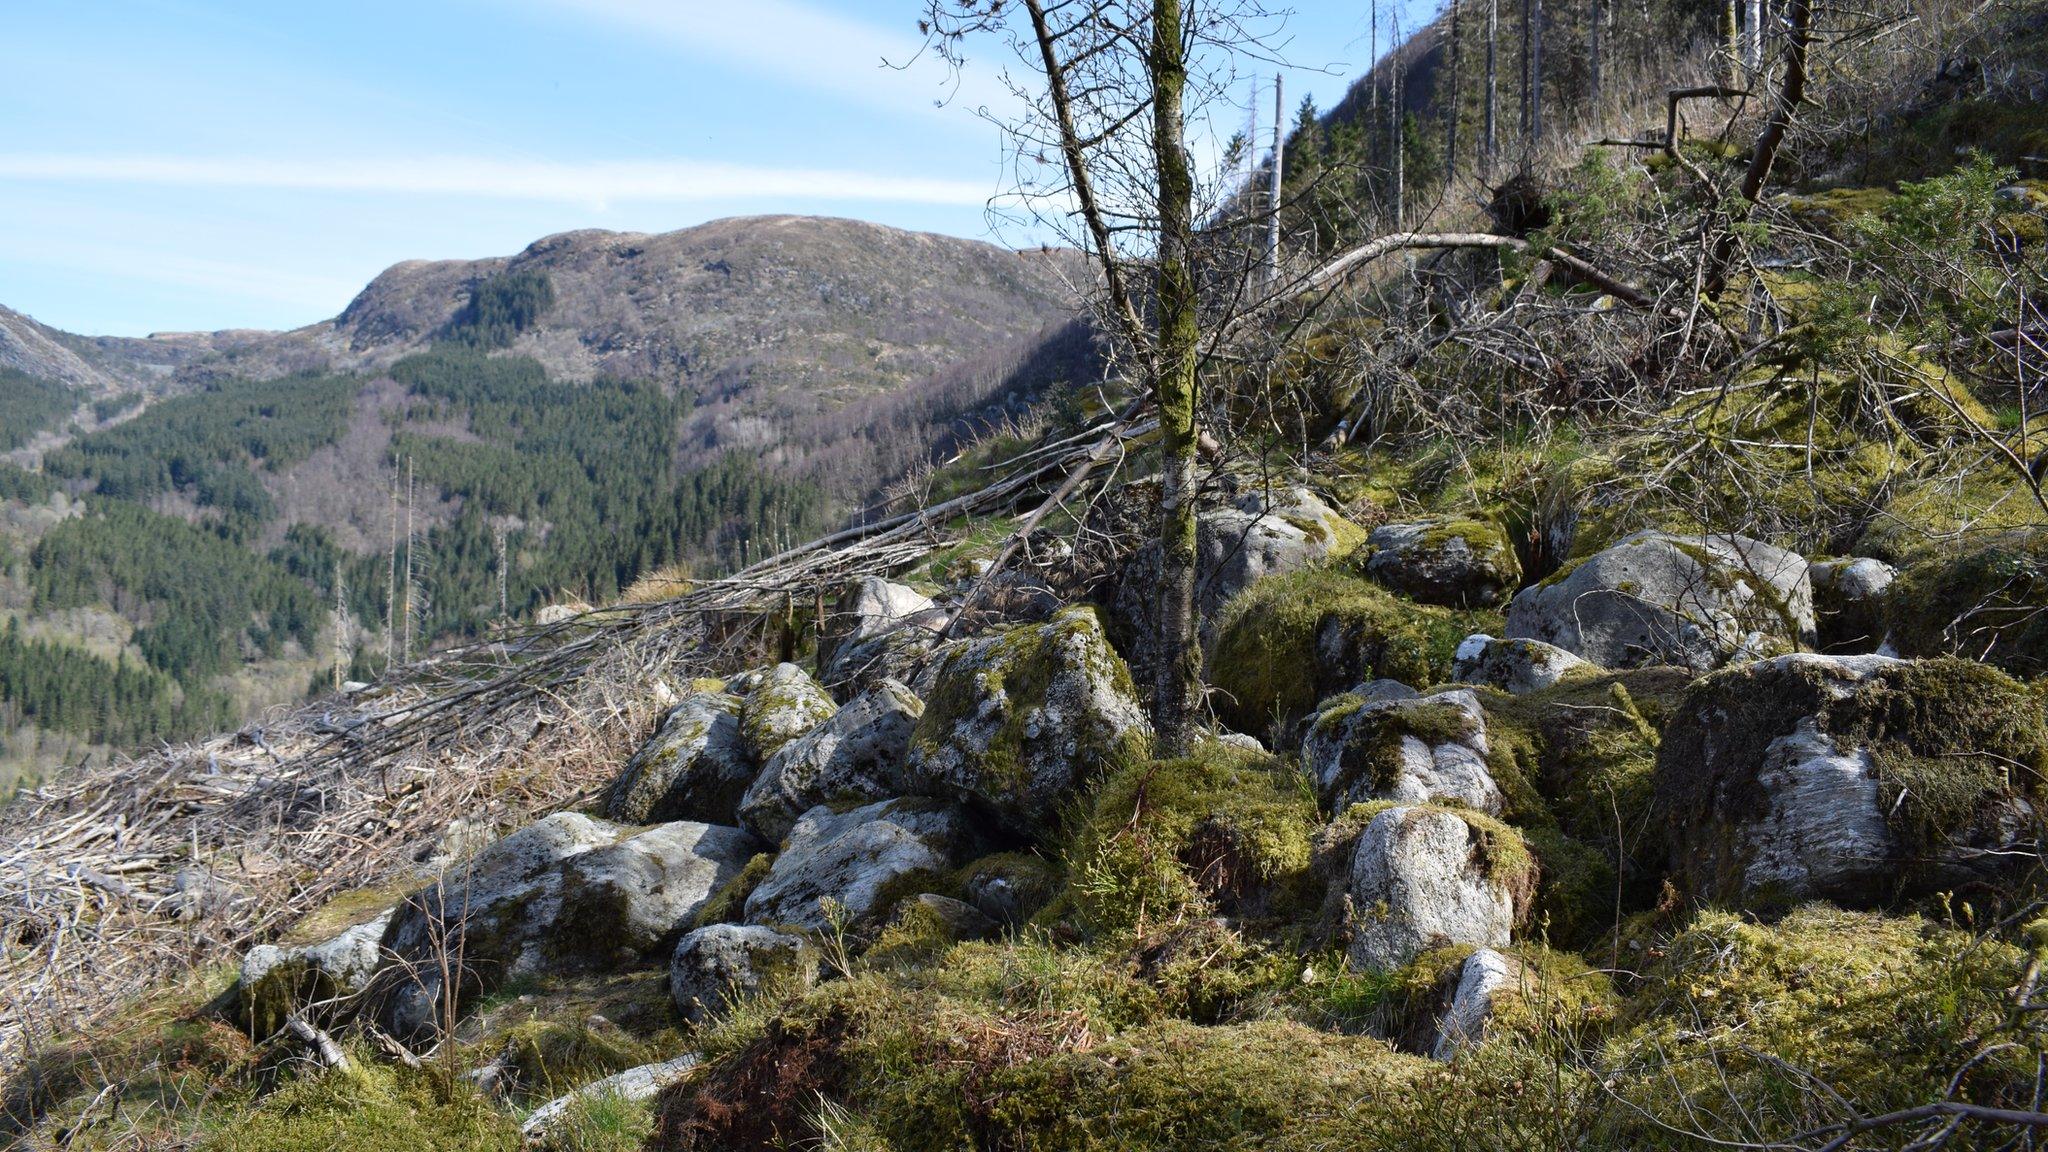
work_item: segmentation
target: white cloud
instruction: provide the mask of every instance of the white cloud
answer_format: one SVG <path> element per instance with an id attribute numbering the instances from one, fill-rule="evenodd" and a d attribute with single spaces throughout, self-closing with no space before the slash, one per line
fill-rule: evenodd
<path id="1" fill-rule="evenodd" d="M 315 160 L 242 157 L 192 158 L 154 155 L 0 154 L 0 180 L 65 181 L 419 195 L 446 195 L 606 206 L 618 202 L 689 202 L 771 197 L 807 201 L 855 201 L 966 205 L 984 204 L 992 189 L 974 182 L 842 171 L 768 168 L 712 162 L 646 161 L 548 162 L 445 156 Z"/>
<path id="2" fill-rule="evenodd" d="M 594 21 L 634 35 L 655 37 L 698 58 L 728 60 L 795 84 L 837 92 L 869 104 L 905 110 L 928 110 L 943 98 L 965 124 L 966 114 L 984 106 L 1001 111 L 1014 101 L 1000 80 L 994 56 L 984 66 L 967 68 L 954 78 L 935 60 L 918 58 L 923 41 L 915 28 L 916 5 L 905 5 L 901 28 L 882 27 L 823 11 L 799 0 L 519 0 L 526 5 Z"/>

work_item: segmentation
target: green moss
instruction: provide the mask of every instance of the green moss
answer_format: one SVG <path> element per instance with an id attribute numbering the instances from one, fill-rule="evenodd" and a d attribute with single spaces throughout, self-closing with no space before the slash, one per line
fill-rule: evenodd
<path id="1" fill-rule="evenodd" d="M 429 1073 L 386 1068 L 365 1053 L 357 1053 L 348 1071 L 306 1073 L 263 1100 L 262 1104 L 232 1119 L 199 1146 L 205 1152 L 307 1152 L 312 1149 L 434 1149 L 446 1152 L 516 1152 L 523 1144 L 514 1118 L 491 1107 L 465 1085 L 439 1088 Z"/>
<path id="2" fill-rule="evenodd" d="M 1513 980 L 1493 993 L 1484 1039 L 1496 1044 L 1507 1038 L 1546 1045 L 1556 1050 L 1570 1050 L 1598 1038 L 1618 1017 L 1622 1006 L 1611 979 L 1574 954 L 1526 943 L 1502 951 L 1518 969 Z M 1431 949 L 1391 975 L 1387 991 L 1377 1010 L 1376 1028 L 1405 1050 L 1426 1052 L 1436 1039 L 1436 1022 L 1452 1001 L 1465 964 L 1476 949 L 1466 944 Z"/>
<path id="3" fill-rule="evenodd" d="M 1481 606 L 1502 601 L 1513 593 L 1523 578 L 1520 562 L 1504 530 L 1495 523 L 1461 514 L 1433 519 L 1415 542 L 1400 549 L 1401 563 L 1374 564 L 1383 551 L 1376 552 L 1361 561 L 1354 557 L 1352 567 L 1398 592 L 1421 601 L 1461 607 Z M 1457 578 L 1445 581 L 1446 573 Z"/>
<path id="4" fill-rule="evenodd" d="M 1004 882 L 1014 899 L 1018 920 L 1028 920 L 1057 896 L 1063 881 L 1059 868 L 1043 857 L 1030 853 L 1009 852 L 993 854 L 976 859 L 963 867 L 952 877 L 951 886 L 964 894 L 973 893 L 977 887 L 996 881 Z"/>
<path id="5" fill-rule="evenodd" d="M 1549 828 L 1527 830 L 1525 837 L 1538 862 L 1541 876 L 1535 899 L 1534 923 L 1548 941 L 1567 947 L 1584 947 L 1613 923 L 1622 897 L 1615 868 L 1606 854 Z"/>
<path id="6" fill-rule="evenodd" d="M 1621 1073 L 1609 1081 L 1618 1097 L 1610 1137 L 1618 1146 L 1666 1145 L 1658 1121 L 1732 1134 L 1738 1122 L 1746 1141 L 1784 1140 L 1833 1116 L 1833 1100 L 1851 1101 L 1858 1114 L 1872 1115 L 1941 1098 L 1966 1053 L 1999 1027 L 2021 959 L 2014 948 L 1964 932 L 1936 928 L 1915 917 L 1894 918 L 1812 905 L 1767 926 L 1722 912 L 1705 912 L 1677 937 L 1623 1013 L 1624 1030 L 1608 1047 L 1602 1062 Z M 2034 1056 L 1995 1048 L 1956 1085 L 1963 1099 L 1975 1101 L 2030 1098 Z"/>
<path id="7" fill-rule="evenodd" d="M 580 1095 L 549 1125 L 535 1152 L 639 1152 L 654 1131 L 654 1116 L 646 1103 L 626 1100 L 614 1093 L 597 1092 Z"/>
<path id="8" fill-rule="evenodd" d="M 2038 530 L 2002 533 L 1938 551 L 1903 569 L 1887 595 L 1886 621 L 1891 641 L 1903 654 L 1921 656 L 1956 654 L 1987 661 L 2019 676 L 2048 674 L 2048 531 Z"/>
<path id="9" fill-rule="evenodd" d="M 595 1027 L 588 1019 L 571 1022 L 537 1019 L 518 1023 L 503 1033 L 502 1054 L 520 1089 L 537 1099 L 547 1100 L 595 1080 L 657 1059 L 657 1053 L 614 1026 Z"/>
<path id="10" fill-rule="evenodd" d="M 2024 798 L 2039 807 L 2048 786 L 2048 726 L 2027 690 L 1996 670 L 1965 660 L 1946 658 L 1888 666 L 1871 673 L 1854 693 L 1840 700 L 1819 668 L 1802 664 L 1759 664 L 1730 669 L 1700 680 L 1689 689 L 1676 721 L 1666 727 L 1656 773 L 1656 806 L 1692 846 L 1682 862 L 1694 891 L 1714 897 L 1739 893 L 1750 849 L 1744 828 L 1769 812 L 1769 796 L 1756 778 L 1769 746 L 1808 717 L 1840 746 L 1866 748 L 1876 768 L 1880 806 L 1900 844 L 1900 868 L 1876 881 L 1884 890 L 1862 894 L 1877 901 L 1939 881 L 1941 860 L 1951 839 L 2010 796 Z"/>
<path id="11" fill-rule="evenodd" d="M 737 922 L 743 918 L 746 901 L 770 872 L 775 861 L 776 853 L 769 852 L 753 855 L 740 872 L 720 887 L 702 907 L 691 924 L 692 928 L 718 923 Z"/>
<path id="12" fill-rule="evenodd" d="M 1501 629 L 1500 618 L 1493 613 L 1460 611 L 1413 604 L 1361 578 L 1330 569 L 1312 568 L 1260 579 L 1226 606 L 1209 670 L 1215 708 L 1228 724 L 1241 731 L 1285 730 L 1309 714 L 1317 702 L 1362 680 L 1386 677 L 1422 688 L 1448 678 L 1456 645 L 1473 632 Z"/>
<path id="13" fill-rule="evenodd" d="M 1216 909 L 1254 918 L 1286 917 L 1318 903 L 1310 860 L 1319 819 L 1315 806 L 1290 768 L 1275 758 L 1210 741 L 1192 758 L 1128 766 L 1105 779 L 1069 846 L 1070 911 L 1086 930 L 1117 936 Z"/>

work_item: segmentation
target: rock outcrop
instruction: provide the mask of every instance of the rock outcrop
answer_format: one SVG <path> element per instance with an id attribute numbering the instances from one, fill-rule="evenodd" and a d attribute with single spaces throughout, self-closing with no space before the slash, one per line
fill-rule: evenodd
<path id="1" fill-rule="evenodd" d="M 821 681 L 846 697 L 867 691 L 885 677 L 907 682 L 938 643 L 937 629 L 943 627 L 947 614 L 917 590 L 876 577 L 863 577 L 845 590 L 820 649 Z"/>
<path id="2" fill-rule="evenodd" d="M 1528 907 L 1536 879 L 1535 863 L 1513 829 L 1463 811 L 1419 805 L 1393 807 L 1377 813 L 1358 836 L 1346 885 L 1352 913 L 1348 961 L 1355 970 L 1393 971 L 1431 949 L 1458 944 L 1494 948 L 1506 947 Z"/>
<path id="3" fill-rule="evenodd" d="M 794 664 L 784 663 L 772 667 L 748 692 L 739 712 L 739 732 L 743 749 L 754 764 L 766 764 L 786 744 L 811 730 L 834 714 L 839 708 L 830 695 L 803 670 Z"/>
<path id="4" fill-rule="evenodd" d="M 638 824 L 685 819 L 724 824 L 735 824 L 739 802 L 757 770 L 741 745 L 739 723 L 741 699 L 722 691 L 694 691 L 685 696 L 664 718 L 653 737 L 633 755 L 606 795 L 606 816 L 621 823 Z"/>
<path id="5" fill-rule="evenodd" d="M 1897 571 L 1881 560 L 1863 557 L 1818 561 L 1809 566 L 1809 579 L 1813 589 L 1818 631 L 1818 643 L 1822 651 L 1849 654 L 1876 652 L 1886 639 L 1885 600 Z"/>
<path id="6" fill-rule="evenodd" d="M 669 987 L 678 1011 L 689 1021 L 702 1022 L 722 1014 L 731 1002 L 769 990 L 801 992 L 817 980 L 819 960 L 817 948 L 803 935 L 762 925 L 716 924 L 695 929 L 678 940 L 669 964 Z"/>
<path id="7" fill-rule="evenodd" d="M 1020 627 L 972 642 L 947 656 L 914 733 L 905 771 L 906 785 L 916 793 L 960 799 L 994 815 L 1003 825 L 1032 835 L 1049 832 L 1060 802 L 1116 761 L 1145 756 L 1152 736 L 1149 721 L 1138 703 L 1128 668 L 1110 645 L 1092 608 L 1069 608 L 1044 623 Z"/>
<path id="8" fill-rule="evenodd" d="M 1405 804 L 1458 803 L 1489 814 L 1499 813 L 1503 796 L 1489 768 L 1485 716 L 1473 691 L 1461 689 L 1422 696 L 1370 699 L 1353 694 L 1329 700 L 1311 725 L 1302 750 L 1302 765 L 1314 780 L 1324 809 L 1340 812 L 1357 802 L 1380 798 Z"/>
<path id="9" fill-rule="evenodd" d="M 1499 525 L 1460 516 L 1389 524 L 1374 529 L 1366 541 L 1371 553 L 1365 565 L 1366 573 L 1388 587 L 1421 602 L 1454 607 L 1490 607 L 1507 599 L 1520 583 L 1522 572 L 1519 560 Z"/>
<path id="10" fill-rule="evenodd" d="M 829 930 L 838 918 L 843 926 L 869 923 L 890 910 L 889 903 L 909 877 L 948 872 L 964 859 L 975 838 L 968 812 L 955 805 L 927 799 L 890 800 L 840 813 L 821 805 L 797 820 L 771 870 L 745 901 L 745 919 L 750 924 L 788 926 L 815 931 Z"/>
<path id="11" fill-rule="evenodd" d="M 345 930 L 318 944 L 296 947 L 260 945 L 249 950 L 242 962 L 236 1000 L 237 1018 L 253 1037 L 264 1038 L 281 1029 L 288 1015 L 364 991 L 383 961 L 380 943 L 392 914 L 388 911 L 369 921 Z"/>
<path id="12" fill-rule="evenodd" d="M 1474 634 L 1460 644 L 1454 656 L 1453 679 L 1460 683 L 1497 688 L 1512 695 L 1521 695 L 1553 686 L 1574 673 L 1598 672 L 1595 667 L 1574 654 L 1554 645 L 1531 639 L 1499 639 L 1483 634 Z"/>
<path id="13" fill-rule="evenodd" d="M 1506 636 L 1548 642 L 1606 668 L 1631 668 L 1654 664 L 1674 664 L 1705 672 L 1739 659 L 1752 659 L 1791 650 L 1814 641 L 1816 629 L 1807 560 L 1782 549 L 1740 536 L 1689 537 L 1643 531 L 1516 595 L 1508 612 Z"/>
<path id="14" fill-rule="evenodd" d="M 1960 660 L 1905 661 L 1879 656 L 1790 655 L 1725 671 L 1694 684 L 1666 728 L 1656 767 L 1656 798 L 1673 845 L 1672 869 L 1690 891 L 1707 900 L 1772 907 L 1817 897 L 1864 906 L 1994 875 L 2011 865 L 2000 852 L 2028 823 L 2041 801 L 2048 762 L 2048 729 L 2022 687 L 1992 669 Z"/>
<path id="15" fill-rule="evenodd" d="M 912 732 L 925 707 L 915 694 L 896 680 L 883 680 L 877 687 L 854 700 L 814 728 L 784 745 L 765 765 L 738 806 L 741 824 L 770 842 L 780 842 L 804 812 L 825 803 L 863 803 L 897 796 Z"/>

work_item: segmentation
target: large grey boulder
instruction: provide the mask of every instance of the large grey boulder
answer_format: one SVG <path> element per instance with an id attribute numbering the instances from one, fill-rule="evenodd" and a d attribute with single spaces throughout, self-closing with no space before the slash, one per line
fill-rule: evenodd
<path id="1" fill-rule="evenodd" d="M 849 696 L 868 690 L 884 677 L 908 681 L 938 642 L 937 630 L 943 627 L 947 616 L 932 600 L 908 586 L 871 576 L 858 579 L 842 596 L 821 649 L 821 679 L 835 690 Z"/>
<path id="2" fill-rule="evenodd" d="M 816 727 L 784 745 L 766 764 L 742 798 L 738 808 L 740 823 L 768 841 L 778 842 L 787 835 L 799 816 L 819 804 L 881 800 L 897 794 L 912 732 L 924 709 L 922 701 L 902 683 L 886 679 Z"/>
<path id="3" fill-rule="evenodd" d="M 740 698 L 723 692 L 692 691 L 667 713 L 653 737 L 634 754 L 606 794 L 605 815 L 622 823 L 639 824 L 688 819 L 724 824 L 734 824 L 739 801 L 757 769 L 742 747 L 739 728 Z"/>
<path id="4" fill-rule="evenodd" d="M 1417 601 L 1453 607 L 1487 607 L 1504 601 L 1517 588 L 1523 574 L 1518 558 L 1501 527 L 1490 522 L 1460 517 L 1445 517 L 1421 521 L 1385 524 L 1373 530 L 1366 543 L 1371 552 L 1365 566 L 1366 573 L 1382 584 Z"/>
<path id="5" fill-rule="evenodd" d="M 1607 669 L 1672 664 L 1705 672 L 1733 661 L 1774 655 L 1814 642 L 1816 625 L 1807 561 L 1796 554 L 1741 536 L 1685 536 L 1643 531 L 1516 595 L 1507 614 L 1506 637 L 1533 639 L 1556 645 Z"/>
<path id="6" fill-rule="evenodd" d="M 2010 845 L 2029 827 L 2041 799 L 2041 772 L 2048 767 L 2048 733 L 2025 688 L 1994 670 L 1963 660 L 1907 661 L 1876 655 L 1841 656 L 1793 654 L 1724 671 L 1693 684 L 1665 727 L 1656 769 L 1656 801 L 1673 850 L 1673 871 L 1698 897 L 1719 902 L 1771 907 L 1817 898 L 1863 906 L 1991 878 L 2011 867 Z"/>
<path id="7" fill-rule="evenodd" d="M 427 888 L 408 897 L 393 914 L 380 943 L 388 959 L 379 1014 L 388 1031 L 406 1040 L 433 1033 L 451 996 L 459 1002 L 514 977 L 556 968 L 614 965 L 665 946 L 717 888 L 739 872 L 758 844 L 740 829 L 683 822 L 664 825 L 630 837 L 623 826 L 574 813 L 557 813 L 491 844 Z M 461 976 L 456 989 L 447 989 L 444 977 L 453 971 Z"/>
<path id="8" fill-rule="evenodd" d="M 1503 796 L 1487 765 L 1488 748 L 1485 715 L 1471 689 L 1456 689 L 1423 696 L 1341 696 L 1325 702 L 1303 741 L 1302 763 L 1315 782 L 1320 800 L 1327 811 L 1342 811 L 1354 803 L 1378 798 L 1403 803 L 1456 803 L 1493 815 L 1500 811 Z"/>
<path id="9" fill-rule="evenodd" d="M 1520 695 L 1550 687 L 1576 673 L 1598 671 L 1595 667 L 1576 655 L 1554 645 L 1531 639 L 1499 639 L 1483 634 L 1474 634 L 1461 642 L 1454 656 L 1453 679 L 1459 683 L 1496 688 L 1511 695 Z"/>
<path id="10" fill-rule="evenodd" d="M 1818 625 L 1818 641 L 1822 651 L 1854 654 L 1876 652 L 1886 640 L 1885 615 L 1887 594 L 1898 574 L 1892 566 L 1874 558 L 1859 557 L 1816 561 L 1809 568 Z"/>
<path id="11" fill-rule="evenodd" d="M 1433 948 L 1455 945 L 1505 948 L 1526 909 L 1536 881 L 1533 860 L 1514 832 L 1502 825 L 1484 826 L 1460 811 L 1419 805 L 1389 808 L 1375 816 L 1356 840 L 1346 891 L 1353 909 L 1348 961 L 1353 969 L 1393 971 Z"/>
<path id="12" fill-rule="evenodd" d="M 679 1011 L 688 1021 L 703 1021 L 722 1014 L 728 1004 L 769 989 L 801 992 L 817 981 L 819 958 L 816 947 L 802 935 L 762 925 L 717 924 L 694 929 L 679 940 L 670 961 L 669 980 L 671 995 Z"/>
<path id="13" fill-rule="evenodd" d="M 920 873 L 941 874 L 960 864 L 974 840 L 968 814 L 958 806 L 928 799 L 890 800 L 838 813 L 823 805 L 808 812 L 795 824 L 771 870 L 746 900 L 745 917 L 747 923 L 790 926 L 818 932 L 832 928 L 835 914 L 846 924 L 866 924 L 890 910 L 885 906 L 907 877 Z M 836 901 L 837 913 L 827 909 L 826 900 Z"/>
<path id="14" fill-rule="evenodd" d="M 793 664 L 781 663 L 769 670 L 747 694 L 739 712 L 739 728 L 742 748 L 755 764 L 764 764 L 787 743 L 804 734 L 833 715 L 838 707 L 831 696 L 801 668 Z"/>
<path id="15" fill-rule="evenodd" d="M 320 943 L 296 947 L 257 945 L 243 957 L 236 999 L 238 1021 L 255 1037 L 267 1037 L 282 1028 L 288 1015 L 306 1010 L 316 1018 L 335 1002 L 362 992 L 383 962 L 380 943 L 393 912 L 388 910 L 364 924 L 353 926 Z"/>
<path id="16" fill-rule="evenodd" d="M 1289 484 L 1267 493 L 1260 488 L 1240 493 L 1227 504 L 1200 509 L 1197 514 L 1196 591 L 1200 638 L 1205 648 L 1214 644 L 1221 607 L 1262 576 L 1294 571 L 1327 558 L 1358 542 L 1363 533 L 1305 488 Z M 1132 664 L 1146 670 L 1151 666 L 1149 647 L 1156 628 L 1159 551 L 1156 542 L 1138 551 L 1125 565 L 1114 600 L 1114 610 L 1132 644 Z"/>
<path id="17" fill-rule="evenodd" d="M 1016 628 L 960 646 L 947 656 L 915 729 L 905 769 L 905 785 L 915 793 L 959 799 L 988 811 L 1019 832 L 1042 834 L 1050 830 L 1061 802 L 1117 761 L 1147 755 L 1153 732 L 1137 699 L 1128 668 L 1109 643 L 1092 608 L 1067 608 L 1043 623 Z"/>

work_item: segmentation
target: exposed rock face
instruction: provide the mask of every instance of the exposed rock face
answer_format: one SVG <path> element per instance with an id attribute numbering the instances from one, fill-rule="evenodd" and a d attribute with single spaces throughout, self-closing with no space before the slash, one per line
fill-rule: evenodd
<path id="1" fill-rule="evenodd" d="M 748 692 L 739 714 L 740 738 L 746 754 L 757 764 L 764 764 L 786 744 L 809 731 L 833 715 L 838 707 L 829 694 L 801 668 L 784 662 L 775 666 Z"/>
<path id="2" fill-rule="evenodd" d="M 1009 826 L 1032 833 L 1046 832 L 1061 800 L 1119 758 L 1146 754 L 1152 730 L 1137 700 L 1127 667 L 1110 645 L 1092 608 L 1069 608 L 1044 623 L 1017 628 L 967 644 L 947 656 L 913 736 L 905 774 L 907 786 L 917 793 L 958 798 L 992 813 Z"/>
<path id="3" fill-rule="evenodd" d="M 1201 509 L 1197 514 L 1196 589 L 1198 619 L 1205 648 L 1214 644 L 1221 607 L 1264 575 L 1294 571 L 1356 545 L 1364 534 L 1305 488 L 1289 485 L 1267 494 L 1258 490 L 1241 493 L 1229 504 Z M 1131 642 L 1132 664 L 1141 671 L 1151 668 L 1150 644 L 1156 628 L 1154 608 L 1157 598 L 1158 548 L 1155 541 L 1130 559 L 1117 589 L 1113 607 Z"/>
<path id="4" fill-rule="evenodd" d="M 287 1015 L 309 1005 L 357 993 L 366 988 L 381 962 L 380 942 L 392 914 L 389 910 L 373 920 L 348 929 L 321 943 L 292 949 L 260 944 L 243 957 L 236 1005 L 241 1024 L 258 1038 L 269 1036 L 282 1027 Z"/>
<path id="5" fill-rule="evenodd" d="M 1455 655 L 1453 678 L 1460 683 L 1493 687 L 1513 695 L 1520 695 L 1550 687 L 1577 671 L 1598 671 L 1585 660 L 1562 648 L 1533 639 L 1499 639 L 1483 634 L 1474 634 L 1461 643 Z"/>
<path id="6" fill-rule="evenodd" d="M 1456 944 L 1505 948 L 1525 908 L 1535 881 L 1534 868 L 1518 839 L 1511 846 L 1492 839 L 1515 834 L 1501 825 L 1489 830 L 1456 811 L 1424 806 L 1403 806 L 1380 812 L 1357 838 L 1347 888 L 1354 912 L 1348 960 L 1353 969 L 1393 971 L 1430 949 Z"/>
<path id="7" fill-rule="evenodd" d="M 2048 736 L 2019 686 L 1990 669 L 1960 661 L 1909 662 L 1880 656 L 1823 656 L 1801 653 L 1728 670 L 1694 684 L 1666 728 L 1656 770 L 1657 799 L 1673 842 L 1674 870 L 1694 893 L 1711 900 L 1774 906 L 1818 897 L 1865 905 L 1994 873 L 2005 865 L 2002 857 L 1982 851 L 2003 846 L 2027 824 L 2039 799 L 2039 766 L 2048 765 Z"/>
<path id="8" fill-rule="evenodd" d="M 946 615 L 929 598 L 907 586 L 870 576 L 859 579 L 843 595 L 822 653 L 822 680 L 836 691 L 849 695 L 868 690 L 883 678 L 908 679 L 937 643 L 936 629 L 942 626 Z"/>
<path id="9" fill-rule="evenodd" d="M 1522 570 L 1518 558 L 1501 529 L 1492 523 L 1465 518 L 1443 518 L 1382 525 L 1371 533 L 1366 544 L 1373 550 L 1366 564 L 1366 574 L 1417 601 L 1455 607 L 1487 607 L 1504 601 L 1520 583 Z"/>
<path id="10" fill-rule="evenodd" d="M 1449 1004 L 1436 1021 L 1436 1035 L 1429 1053 L 1436 1059 L 1449 1061 L 1459 1050 L 1481 1043 L 1495 1010 L 1497 997 L 1516 984 L 1523 974 L 1519 962 L 1491 948 L 1480 948 L 1465 960 Z"/>
<path id="11" fill-rule="evenodd" d="M 597 962 L 626 961 L 664 949 L 720 886 L 738 874 L 760 845 L 738 828 L 690 822 L 673 822 L 567 859 L 562 868 L 562 909 L 548 946 L 555 955 Z"/>
<path id="12" fill-rule="evenodd" d="M 874 801 L 895 795 L 914 726 L 925 707 L 911 690 L 895 680 L 885 680 L 810 731 L 784 745 L 767 763 L 738 806 L 743 825 L 770 842 L 780 842 L 803 813 L 824 803 Z"/>
<path id="13" fill-rule="evenodd" d="M 607 793 L 606 816 L 623 823 L 638 824 L 684 819 L 724 824 L 735 823 L 740 798 L 755 775 L 755 767 L 742 748 L 739 728 L 740 698 L 722 692 L 691 692 L 667 714 L 653 737 L 633 756 Z"/>
<path id="14" fill-rule="evenodd" d="M 1805 560 L 1795 554 L 1740 536 L 1686 537 L 1644 531 L 1515 596 L 1507 616 L 1507 637 L 1543 640 L 1608 669 L 1668 663 L 1706 672 L 1735 660 L 1766 656 L 1812 642 L 1815 634 L 1813 599 Z"/>
<path id="15" fill-rule="evenodd" d="M 1879 560 L 1862 557 L 1817 561 L 1809 566 L 1809 579 L 1812 586 L 1818 626 L 1818 643 L 1824 652 L 1865 653 L 1877 650 L 1885 639 L 1885 596 L 1896 576 L 1896 570 Z"/>
<path id="16" fill-rule="evenodd" d="M 822 904 L 828 898 L 840 904 L 849 923 L 863 923 L 889 910 L 884 906 L 897 882 L 917 872 L 942 873 L 958 865 L 974 837 L 966 811 L 956 806 L 929 800 L 890 800 L 838 814 L 821 805 L 798 819 L 772 869 L 746 901 L 747 923 L 791 926 L 809 930 L 828 930 L 832 919 Z"/>
<path id="17" fill-rule="evenodd" d="M 1386 798 L 1403 804 L 1456 802 L 1493 815 L 1500 811 L 1503 796 L 1486 763 L 1488 748 L 1484 714 L 1474 693 L 1467 688 L 1423 696 L 1367 698 L 1349 695 L 1330 700 L 1311 726 L 1303 745 L 1302 763 L 1315 780 L 1324 809 L 1340 812 L 1355 802 Z"/>
<path id="18" fill-rule="evenodd" d="M 406 1040 L 432 1033 L 444 1008 L 443 960 L 461 959 L 459 999 L 554 963 L 613 963 L 663 946 L 721 885 L 740 870 L 757 844 L 741 830 L 685 822 L 665 825 L 623 840 L 624 828 L 575 813 L 557 813 L 492 844 L 436 884 L 406 899 L 393 915 L 380 943 L 395 969 L 379 1013 L 388 1031 Z"/>
<path id="19" fill-rule="evenodd" d="M 702 1021 L 721 1014 L 728 1003 L 770 988 L 807 989 L 818 979 L 818 950 L 802 935 L 760 925 L 716 924 L 695 929 L 679 939 L 669 965 L 670 992 L 679 1011 L 687 1020 Z"/>

